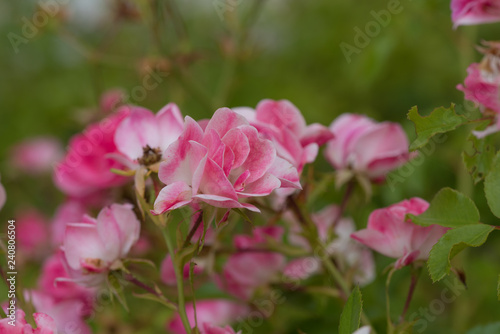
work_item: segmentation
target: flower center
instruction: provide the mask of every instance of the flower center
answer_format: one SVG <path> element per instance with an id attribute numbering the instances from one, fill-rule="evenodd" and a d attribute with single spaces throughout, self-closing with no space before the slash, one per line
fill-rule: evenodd
<path id="1" fill-rule="evenodd" d="M 143 156 L 137 160 L 142 165 L 147 166 L 152 165 L 162 160 L 162 153 L 160 148 L 152 148 L 148 145 L 146 145 L 143 149 Z"/>

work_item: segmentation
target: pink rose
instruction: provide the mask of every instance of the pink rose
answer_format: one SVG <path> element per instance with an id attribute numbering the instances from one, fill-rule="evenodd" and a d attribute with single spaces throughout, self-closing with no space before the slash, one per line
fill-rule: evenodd
<path id="1" fill-rule="evenodd" d="M 500 21 L 500 3 L 496 0 L 451 0 L 452 19 L 455 27 L 462 25 L 472 25 Z"/>
<path id="2" fill-rule="evenodd" d="M 57 330 L 55 322 L 51 317 L 46 314 L 42 313 L 34 313 L 33 315 L 37 328 L 33 329 L 30 324 L 27 323 L 25 319 L 25 314 L 23 310 L 18 309 L 15 315 L 15 321 L 13 326 L 8 323 L 12 320 L 9 318 L 0 319 L 0 334 L 57 334 Z"/>
<path id="3" fill-rule="evenodd" d="M 457 89 L 463 91 L 466 99 L 473 102 L 478 105 L 482 113 L 486 116 L 493 116 L 494 120 L 493 124 L 483 131 L 475 131 L 474 134 L 480 138 L 500 130 L 500 117 L 497 116 L 500 114 L 500 70 L 498 52 L 500 49 L 500 43 L 488 42 L 485 49 L 481 49 L 485 55 L 481 63 L 474 63 L 469 66 L 467 70 L 468 74 L 463 85 L 458 85 Z"/>
<path id="4" fill-rule="evenodd" d="M 445 234 L 448 229 L 438 225 L 434 225 L 427 227 L 420 226 L 413 223 L 405 218 L 407 214 L 418 215 L 426 211 L 429 205 L 425 200 L 418 198 L 411 198 L 385 208 L 375 210 L 370 214 L 367 228 L 353 233 L 351 237 L 378 252 L 386 256 L 398 259 L 395 265 L 396 269 L 407 265 L 417 260 L 426 260 L 433 245 Z"/>
<path id="5" fill-rule="evenodd" d="M 255 110 L 246 107 L 234 108 L 234 110 L 244 116 L 264 137 L 273 141 L 276 147 L 277 155 L 289 161 L 300 173 L 305 164 L 313 162 L 317 155 L 319 147 L 333 138 L 333 134 L 323 125 L 315 123 L 308 126 L 300 111 L 290 101 L 286 100 L 275 101 L 267 99 L 260 101 Z"/>
<path id="6" fill-rule="evenodd" d="M 336 137 L 328 142 L 325 152 L 326 159 L 331 163 L 333 167 L 339 170 L 352 170 L 358 173 L 362 173 L 372 180 L 377 180 L 382 178 L 390 171 L 397 168 L 405 163 L 409 160 L 410 156 L 408 149 L 409 143 L 406 135 L 401 126 L 396 123 L 387 122 L 377 123 L 371 119 L 362 115 L 348 114 L 342 114 L 330 125 L 330 129 Z"/>
<path id="7" fill-rule="evenodd" d="M 64 255 L 62 252 L 57 252 L 51 257 L 47 259 L 43 265 L 41 274 L 38 281 L 38 286 L 44 293 L 52 297 L 55 302 L 59 302 L 67 300 L 80 300 L 85 305 L 87 309 L 90 309 L 92 303 L 94 292 L 92 289 L 85 288 L 73 282 L 69 281 L 70 278 L 65 268 Z"/>
<path id="8" fill-rule="evenodd" d="M 201 334 L 211 334 L 211 332 L 205 332 L 206 328 L 210 330 L 210 326 L 204 326 L 207 324 L 214 326 L 224 326 L 235 321 L 239 318 L 244 316 L 250 311 L 246 305 L 226 300 L 201 300 L 196 302 L 196 312 L 198 328 L 200 329 Z M 177 315 L 168 323 L 168 330 L 175 334 L 184 334 L 186 333 L 182 324 L 181 318 Z M 195 327 L 194 310 L 192 303 L 191 304 L 186 305 L 186 313 L 191 327 Z"/>
<path id="9" fill-rule="evenodd" d="M 275 189 L 282 187 L 300 187 L 297 170 L 287 161 L 277 156 L 275 147 L 272 142 L 259 136 L 257 130 L 242 116 L 227 108 L 217 110 L 204 130 L 191 117 L 186 117 L 183 132 L 177 141 L 170 145 L 164 154 L 165 160 L 160 164 L 159 179 L 168 186 L 162 189 L 157 198 L 154 205 L 154 213 L 158 214 L 178 208 L 194 202 L 204 202 L 215 207 L 228 208 L 245 208 L 255 211 L 260 211 L 251 204 L 238 202 L 243 198 L 268 195 Z"/>
<path id="10" fill-rule="evenodd" d="M 254 252 L 246 250 L 265 244 L 268 238 L 277 240 L 281 239 L 283 232 L 281 227 L 273 226 L 275 227 L 260 227 L 253 229 L 253 236 L 239 235 L 234 238 L 234 246 L 240 251 L 230 256 L 224 266 L 223 273 L 217 280 L 218 285 L 224 290 L 233 295 L 245 300 L 250 300 L 256 289 L 261 286 L 268 284 L 285 266 L 285 257 L 279 253 L 258 251 Z"/>
<path id="11" fill-rule="evenodd" d="M 67 224 L 62 248 L 70 271 L 70 276 L 74 277 L 74 281 L 83 283 L 89 286 L 101 283 L 107 272 L 123 258 L 127 255 L 130 249 L 139 238 L 140 230 L 140 223 L 132 210 L 132 206 L 127 204 L 122 205 L 114 204 L 101 210 L 96 220 L 86 215 L 80 223 L 71 223 Z"/>
<path id="12" fill-rule="evenodd" d="M 124 168 L 121 164 L 109 158 L 109 155 L 117 152 L 114 142 L 114 136 L 116 129 L 120 123 L 128 114 L 128 107 L 122 107 L 121 109 L 99 123 L 92 124 L 86 128 L 84 132 L 73 137 L 70 142 L 68 151 L 62 162 L 55 167 L 54 178 L 54 182 L 59 189 L 68 195 L 78 198 L 84 197 L 93 193 L 124 184 L 128 179 L 110 172 L 112 168 L 120 169 Z"/>
<path id="13" fill-rule="evenodd" d="M 76 223 L 82 221 L 83 216 L 87 213 L 87 207 L 80 201 L 68 200 L 57 208 L 56 213 L 53 220 L 51 228 L 51 232 L 52 242 L 53 246 L 58 247 L 62 244 L 64 237 L 67 223 Z"/>
<path id="14" fill-rule="evenodd" d="M 131 162 L 128 166 L 134 169 L 139 165 L 148 166 L 156 164 L 162 160 L 165 149 L 172 143 L 177 140 L 183 129 L 183 121 L 181 113 L 178 107 L 173 102 L 161 109 L 156 115 L 146 109 L 138 107 L 130 107 L 131 112 L 121 123 L 115 132 L 114 139 L 118 151 L 124 155 Z"/>
<path id="15" fill-rule="evenodd" d="M 90 327 L 84 322 L 84 316 L 88 314 L 85 303 L 77 299 L 68 299 L 60 301 L 56 301 L 53 297 L 42 291 L 31 290 L 33 291 L 26 291 L 26 298 L 37 310 L 41 310 L 54 321 L 54 324 L 57 329 L 56 333 L 73 333 L 90 334 L 92 333 Z"/>
<path id="16" fill-rule="evenodd" d="M 53 164 L 57 163 L 63 156 L 63 151 L 62 146 L 57 139 L 50 137 L 34 137 L 36 138 L 31 138 L 15 145 L 10 152 L 10 159 L 13 166 L 24 172 L 31 174 L 37 174 L 51 171 Z"/>

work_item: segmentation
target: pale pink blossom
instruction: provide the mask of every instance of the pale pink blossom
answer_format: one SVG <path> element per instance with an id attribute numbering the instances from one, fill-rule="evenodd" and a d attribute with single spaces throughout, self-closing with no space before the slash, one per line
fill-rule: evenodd
<path id="1" fill-rule="evenodd" d="M 417 260 L 427 260 L 430 250 L 434 245 L 446 232 L 449 229 L 438 225 L 425 227 L 414 224 L 411 220 L 406 219 L 407 214 L 419 215 L 426 211 L 429 205 L 425 200 L 418 198 L 411 198 L 382 209 L 377 209 L 370 214 L 367 228 L 356 232 L 352 233 L 351 237 L 378 252 L 386 256 L 398 259 L 394 268 L 400 268 L 409 264 Z"/>
<path id="2" fill-rule="evenodd" d="M 41 310 L 54 321 L 54 324 L 57 329 L 56 333 L 70 333 L 91 334 L 92 332 L 89 326 L 85 323 L 84 318 L 88 313 L 85 303 L 78 299 L 67 299 L 60 301 L 57 300 L 43 291 L 31 290 L 33 291 L 27 291 L 26 298 L 32 304 L 36 310 Z"/>
<path id="3" fill-rule="evenodd" d="M 197 324 L 201 334 L 211 334 L 215 332 L 205 332 L 206 328 L 210 330 L 210 326 L 224 326 L 239 319 L 247 315 L 249 311 L 249 309 L 246 305 L 226 300 L 201 300 L 196 302 L 196 308 Z M 184 334 L 186 333 L 181 320 L 177 314 L 168 324 L 168 330 L 175 334 Z M 194 309 L 192 304 L 186 304 L 186 313 L 191 327 L 195 327 Z M 207 327 L 204 325 L 206 324 L 210 325 Z"/>
<path id="4" fill-rule="evenodd" d="M 82 302 L 86 310 L 90 310 L 93 300 L 94 290 L 82 286 L 70 281 L 70 277 L 66 270 L 64 259 L 64 254 L 60 251 L 58 251 L 44 262 L 41 274 L 38 280 L 38 286 L 46 295 L 51 296 L 54 302 L 57 303 L 68 300 L 78 300 Z"/>
<path id="5" fill-rule="evenodd" d="M 332 166 L 338 170 L 350 170 L 356 173 L 360 173 L 373 180 L 377 180 L 383 178 L 389 172 L 397 168 L 405 163 L 411 158 L 408 149 L 409 144 L 407 136 L 399 124 L 390 122 L 386 122 L 378 123 L 366 116 L 353 114 L 342 114 L 330 125 L 330 129 L 336 137 L 328 142 L 325 152 L 325 156 Z"/>
<path id="6" fill-rule="evenodd" d="M 54 176 L 54 182 L 58 188 L 71 197 L 79 198 L 117 186 L 121 185 L 127 182 L 127 178 L 111 172 L 112 168 L 119 169 L 123 169 L 123 165 L 110 158 L 109 155 L 117 152 L 114 142 L 114 136 L 116 129 L 120 123 L 129 113 L 128 107 L 122 107 L 117 112 L 100 122 L 92 124 L 86 128 L 84 132 L 75 136 L 71 139 L 67 153 L 62 162 L 55 167 Z"/>
<path id="7" fill-rule="evenodd" d="M 163 153 L 171 143 L 177 140 L 183 129 L 183 119 L 180 111 L 176 104 L 171 103 L 167 105 L 156 114 L 146 109 L 139 107 L 130 107 L 131 112 L 121 123 L 118 127 L 115 134 L 114 139 L 117 149 L 121 153 L 132 162 L 131 167 L 140 165 L 149 166 L 159 163 L 163 157 Z"/>
<path id="8" fill-rule="evenodd" d="M 51 171 L 54 164 L 60 161 L 64 154 L 61 143 L 57 139 L 50 137 L 34 137 L 21 142 L 13 146 L 10 152 L 10 159 L 13 166 L 24 172 L 31 174 L 37 174 Z"/>
<path id="9" fill-rule="evenodd" d="M 500 49 L 500 43 L 485 43 L 486 48 L 480 50 L 486 55 L 480 63 L 473 63 L 467 68 L 468 75 L 465 80 L 463 85 L 458 85 L 457 89 L 463 91 L 466 99 L 473 102 L 478 105 L 482 113 L 486 116 L 493 117 L 494 120 L 490 126 L 483 131 L 474 131 L 475 135 L 480 138 L 500 130 L 500 58 L 497 53 Z"/>
<path id="10" fill-rule="evenodd" d="M 360 328 L 351 334 L 370 334 L 371 332 L 371 327 L 369 326 L 364 326 Z"/>
<path id="11" fill-rule="evenodd" d="M 282 187 L 291 187 L 300 188 L 297 170 L 287 161 L 277 156 L 275 147 L 272 142 L 261 137 L 255 128 L 242 116 L 227 108 L 217 110 L 204 130 L 191 117 L 186 117 L 183 132 L 177 141 L 170 145 L 164 155 L 165 160 L 160 164 L 159 179 L 167 185 L 161 191 L 156 199 L 153 213 L 160 214 L 196 202 L 204 202 L 215 207 L 228 208 L 245 208 L 255 211 L 259 211 L 255 206 L 238 201 L 244 198 L 269 195 L 273 190 Z"/>
<path id="12" fill-rule="evenodd" d="M 102 282 L 107 272 L 115 266 L 119 265 L 119 261 L 127 255 L 130 249 L 138 240 L 140 231 L 140 223 L 132 209 L 131 205 L 126 204 L 120 205 L 116 203 L 101 210 L 96 220 L 86 215 L 80 223 L 71 223 L 67 224 L 62 248 L 69 268 L 70 274 L 76 282 L 80 282 L 87 285 L 96 285 Z"/>
<path id="13" fill-rule="evenodd" d="M 33 329 L 31 325 L 26 322 L 25 317 L 25 312 L 19 309 L 15 313 L 15 321 L 8 317 L 9 318 L 0 319 L 0 334 L 57 334 L 57 328 L 54 319 L 46 314 L 42 313 L 34 313 L 33 316 L 37 328 Z M 14 326 L 13 326 L 8 322 L 14 323 Z"/>
<path id="14" fill-rule="evenodd" d="M 17 215 L 16 224 L 16 237 L 20 251 L 29 256 L 35 256 L 40 255 L 40 251 L 48 245 L 49 237 L 49 226 L 47 223 L 45 218 L 38 212 L 34 210 L 27 210 Z"/>
<path id="15" fill-rule="evenodd" d="M 254 229 L 252 236 L 244 235 L 238 235 L 234 237 L 234 245 L 238 252 L 231 255 L 225 264 L 222 273 L 217 280 L 217 284 L 225 291 L 241 299 L 248 300 L 252 297 L 256 289 L 271 282 L 285 266 L 285 257 L 281 254 L 273 252 L 251 251 L 252 249 L 266 244 L 269 239 L 280 240 L 283 233 L 283 228 L 276 226 L 270 227 L 259 227 Z"/>
<path id="16" fill-rule="evenodd" d="M 61 245 L 63 241 L 66 228 L 67 223 L 77 223 L 82 221 L 83 216 L 87 213 L 87 208 L 85 204 L 80 201 L 72 200 L 67 200 L 57 208 L 56 212 L 51 225 L 51 234 L 52 244 L 57 247 Z"/>
<path id="17" fill-rule="evenodd" d="M 318 123 L 307 125 L 303 116 L 297 107 L 287 100 L 273 101 L 275 100 L 266 99 L 259 102 L 255 110 L 246 107 L 234 108 L 234 110 L 244 116 L 249 121 L 251 125 L 255 126 L 261 135 L 275 143 L 277 154 L 291 163 L 301 172 L 305 164 L 313 162 L 317 156 L 319 147 L 333 138 L 333 134 L 324 126 Z"/>
<path id="18" fill-rule="evenodd" d="M 500 21 L 500 2 L 497 0 L 451 0 L 452 19 L 455 27 L 462 25 L 471 25 L 495 22 Z"/>

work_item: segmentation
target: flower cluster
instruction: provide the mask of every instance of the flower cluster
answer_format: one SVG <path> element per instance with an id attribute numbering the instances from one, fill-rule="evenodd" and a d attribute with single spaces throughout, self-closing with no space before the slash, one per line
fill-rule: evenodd
<path id="1" fill-rule="evenodd" d="M 32 333 L 64 333 L 68 325 L 82 333 L 91 333 L 85 319 L 92 315 L 98 291 L 106 286 L 125 304 L 117 285 L 124 287 L 131 284 L 146 291 L 153 298 L 177 310 L 174 316 L 166 320 L 168 332 L 189 333 L 194 326 L 201 334 L 236 333 L 229 325 L 252 314 L 251 302 L 282 281 L 290 288 L 324 273 L 323 260 L 333 258 L 339 271 L 361 286 L 374 281 L 375 267 L 370 248 L 390 257 L 397 258 L 396 269 L 427 258 L 431 247 L 447 230 L 439 227 L 420 227 L 405 218 L 407 213 L 418 215 L 427 209 L 428 204 L 418 198 L 372 212 L 367 229 L 357 231 L 354 220 L 344 216 L 345 207 L 331 204 L 309 215 L 304 210 L 303 187 L 307 165 L 315 162 L 323 145 L 325 159 L 333 168 L 328 176 L 339 175 L 346 181 L 362 178 L 367 182 L 383 183 L 388 173 L 409 161 L 408 140 L 401 126 L 395 123 L 379 122 L 362 115 L 342 114 L 329 127 L 316 123 L 308 125 L 298 108 L 288 101 L 263 100 L 255 107 L 223 108 L 216 110 L 210 119 L 197 121 L 189 116 L 183 117 L 177 105 L 170 103 L 156 113 L 140 107 L 122 103 L 117 92 L 110 92 L 103 98 L 101 109 L 105 116 L 71 139 L 67 152 L 61 159 L 57 153 L 58 144 L 31 145 L 28 141 L 15 151 L 13 162 L 28 172 L 42 172 L 48 164 L 55 164 L 54 183 L 67 197 L 52 220 L 33 210 L 19 215 L 19 241 L 24 258 L 46 257 L 38 285 L 26 294 L 26 298 L 42 315 L 34 315 L 39 327 Z M 241 300 L 209 299 L 184 302 L 185 285 L 197 285 L 211 280 L 221 292 Z M 161 289 L 156 282 L 150 285 L 139 279 L 136 264 L 152 261 L 133 257 L 154 254 L 151 258 L 162 258 L 159 274 Z M 184 215 L 188 232 L 177 231 L 174 245 L 170 226 L 177 212 Z M 157 237 L 147 225 L 152 221 L 163 230 L 168 253 L 157 247 Z M 267 222 L 241 229 L 233 221 L 240 215 L 249 219 L 258 221 L 260 216 Z M 165 297 L 164 291 L 177 286 L 177 305 Z M 31 333 L 20 310 L 16 327 Z M 319 245 L 325 248 L 324 256 L 316 256 Z M 5 200 L 4 190 L 0 187 L 0 206 Z M 228 232 L 231 242 L 224 242 Z"/>

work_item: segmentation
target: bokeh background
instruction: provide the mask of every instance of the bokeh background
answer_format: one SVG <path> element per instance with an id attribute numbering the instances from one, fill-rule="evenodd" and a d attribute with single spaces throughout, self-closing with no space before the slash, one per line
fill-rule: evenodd
<path id="1" fill-rule="evenodd" d="M 193 0 L 173 1 L 151 0 L 55 0 L 60 6 L 54 16 L 27 37 L 22 30 L 32 32 L 26 25 L 40 9 L 39 2 L 1 0 L 0 5 L 1 66 L 0 95 L 0 173 L 8 194 L 7 204 L 0 214 L 2 227 L 10 217 L 33 207 L 50 217 L 63 197 L 52 188 L 50 174 L 43 179 L 22 175 L 9 162 L 12 145 L 26 138 L 43 135 L 55 136 L 65 143 L 88 122 L 96 118 L 99 98 L 108 89 L 118 87 L 131 95 L 130 101 L 155 111 L 170 101 L 178 103 L 184 115 L 207 119 L 218 106 L 255 106 L 262 98 L 289 99 L 301 110 L 308 122 L 330 124 L 335 117 L 346 112 L 366 114 L 380 121 L 389 120 L 401 123 L 411 139 L 415 137 L 413 126 L 405 117 L 409 109 L 416 104 L 423 115 L 438 106 L 464 105 L 463 94 L 455 88 L 465 78 L 467 65 L 482 58 L 474 48 L 482 40 L 495 40 L 500 33 L 500 25 L 452 28 L 448 0 L 400 0 L 401 13 L 391 15 L 390 22 L 348 62 L 339 47 L 342 42 L 355 46 L 356 27 L 364 30 L 367 23 L 375 20 L 371 11 L 387 10 L 390 0 L 335 1 L 267 0 Z M 347 209 L 359 227 L 365 227 L 367 216 L 372 210 L 416 195 L 428 200 L 442 187 L 447 186 L 463 191 L 474 199 L 481 211 L 482 222 L 498 224 L 486 205 L 481 184 L 474 186 L 463 166 L 461 156 L 470 128 L 464 127 L 451 134 L 429 154 L 424 155 L 423 163 L 412 168 L 402 182 L 393 187 L 386 185 L 376 187 L 373 202 L 366 204 L 361 198 Z M 424 333 L 462 333 L 475 325 L 499 320 L 500 312 L 495 292 L 500 265 L 499 238 L 493 235 L 484 247 L 465 251 L 455 261 L 456 266 L 466 272 L 468 288 L 429 323 Z M 296 333 L 296 327 L 307 333 L 335 333 L 341 308 L 340 302 L 325 297 L 309 298 L 294 294 L 255 333 Z M 384 268 L 391 260 L 377 256 L 377 280 L 363 289 L 366 313 L 377 323 L 384 324 Z M 139 317 L 144 324 L 139 333 L 158 333 L 164 330 L 164 313 L 151 320 L 148 306 L 136 307 L 130 316 L 116 305 L 96 316 L 129 322 Z M 429 307 L 447 286 L 440 283 L 433 285 L 424 271 L 409 314 Z M 391 291 L 395 318 L 401 309 L 406 296 L 409 272 L 403 270 L 395 275 Z M 144 79 L 153 71 L 160 80 L 156 88 L 144 90 Z M 26 287 L 36 281 L 36 269 L 27 269 L 20 279 Z M 333 188 L 318 203 L 318 207 L 338 200 L 339 196 Z M 320 155 L 316 166 L 319 171 L 328 171 L 329 167 Z M 15 48 L 12 44 L 13 33 L 26 39 Z M 210 293 L 210 287 L 204 287 L 200 293 Z M 0 299 L 4 299 L 4 290 L 0 290 Z"/>

